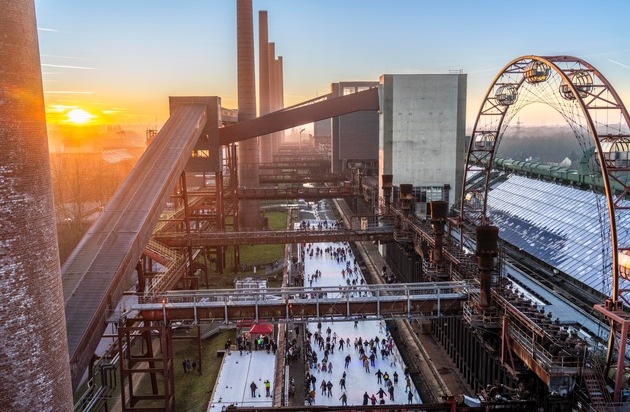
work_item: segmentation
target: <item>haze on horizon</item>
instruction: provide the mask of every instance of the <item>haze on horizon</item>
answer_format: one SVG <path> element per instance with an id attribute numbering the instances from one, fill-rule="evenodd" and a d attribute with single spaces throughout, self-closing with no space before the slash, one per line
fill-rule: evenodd
<path id="1" fill-rule="evenodd" d="M 256 44 L 258 10 L 269 10 L 269 40 L 276 43 L 276 54 L 284 57 L 284 86 L 286 106 L 328 93 L 332 82 L 352 80 L 376 80 L 383 73 L 446 73 L 450 70 L 461 70 L 468 75 L 467 128 L 471 128 L 487 88 L 502 67 L 520 55 L 571 55 L 585 59 L 599 70 L 611 83 L 626 104 L 630 104 L 630 33 L 625 29 L 630 3 L 605 0 L 596 5 L 582 1 L 546 3 L 540 11 L 527 7 L 521 2 L 486 1 L 481 3 L 456 0 L 449 2 L 402 0 L 384 4 L 373 0 L 313 0 L 287 1 L 253 0 Z M 236 0 L 171 2 L 150 0 L 94 2 L 75 0 L 36 0 L 43 78 L 49 125 L 118 124 L 149 128 L 161 127 L 168 117 L 168 95 L 218 95 L 225 107 L 236 108 Z M 543 107 L 531 109 L 521 121 L 523 125 L 560 124 L 562 120 Z"/>

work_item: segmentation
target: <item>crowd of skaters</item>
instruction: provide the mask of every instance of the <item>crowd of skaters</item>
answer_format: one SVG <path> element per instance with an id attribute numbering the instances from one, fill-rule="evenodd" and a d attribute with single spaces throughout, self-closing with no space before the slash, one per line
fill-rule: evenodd
<path id="1" fill-rule="evenodd" d="M 302 220 L 300 223 L 300 229 L 305 230 L 316 230 L 335 229 L 342 226 L 340 222 L 336 221 L 321 220 L 314 222 L 307 220 Z"/>
<path id="2" fill-rule="evenodd" d="M 399 356 L 392 338 L 384 322 L 356 319 L 352 333 L 345 327 L 339 327 L 339 334 L 336 326 L 344 323 L 328 323 L 324 326 L 321 322 L 309 324 L 304 335 L 304 354 L 306 362 L 305 385 L 305 404 L 334 404 L 333 400 L 339 400 L 342 406 L 353 404 L 374 405 L 387 403 L 414 403 L 414 389 L 407 370 L 401 364 L 398 368 Z M 320 283 L 323 276 L 327 278 L 325 286 L 330 286 L 330 277 L 338 278 L 338 286 L 363 285 L 365 282 L 350 247 L 342 243 L 320 244 L 303 243 L 300 252 L 306 273 L 305 286 L 312 286 Z M 350 374 L 362 369 L 365 374 L 374 375 L 374 384 L 366 384 L 366 379 L 348 379 Z M 360 336 L 365 327 L 358 327 L 365 322 L 378 323 L 378 332 L 369 336 Z M 396 400 L 396 392 L 401 391 L 404 384 L 405 398 Z M 331 264 L 338 269 L 330 273 Z M 364 386 L 357 391 L 356 385 Z M 404 377 L 400 378 L 397 368 Z M 327 401 L 317 401 L 323 398 Z M 339 354 L 334 356 L 336 350 Z"/>
<path id="3" fill-rule="evenodd" d="M 398 360 L 398 355 L 395 350 L 393 339 L 385 326 L 385 338 L 378 335 L 371 337 L 355 337 L 353 341 L 348 337 L 344 338 L 337 335 L 329 325 L 323 332 L 321 322 L 317 322 L 317 331 L 311 332 L 307 328 L 305 344 L 307 369 L 305 376 L 305 401 L 310 405 L 316 402 L 318 388 L 322 397 L 334 397 L 333 389 L 338 385 L 341 395 L 338 399 L 342 401 L 342 405 L 347 405 L 348 398 L 347 391 L 347 370 L 352 367 L 357 367 L 358 361 L 366 374 L 372 374 L 370 367 L 375 368 L 378 361 L 385 371 L 380 368 L 374 373 L 378 387 L 371 395 L 365 390 L 361 404 L 366 405 L 386 404 L 385 394 L 390 402 L 396 403 L 395 395 L 396 389 L 399 385 L 399 373 L 394 369 L 391 376 L 385 368 L 389 363 L 389 368 L 396 367 Z M 344 371 L 337 384 L 334 380 L 326 374 L 332 374 L 335 366 L 329 356 L 334 354 L 335 349 L 346 354 L 343 360 L 343 367 Z M 407 368 L 404 368 L 404 374 L 406 402 L 412 403 L 414 398 L 413 388 Z M 379 321 L 379 330 L 383 332 L 383 323 Z M 352 364 L 353 356 L 356 361 Z M 319 353 L 323 353 L 321 359 Z"/>
<path id="4" fill-rule="evenodd" d="M 267 335 L 261 335 L 253 338 L 246 335 L 241 335 L 236 338 L 236 346 L 241 356 L 243 355 L 243 351 L 251 352 L 252 350 L 256 351 L 261 350 L 265 351 L 269 354 L 275 355 L 278 347 L 277 342 L 272 338 Z M 228 340 L 225 345 L 226 353 L 230 355 L 231 340 Z"/>

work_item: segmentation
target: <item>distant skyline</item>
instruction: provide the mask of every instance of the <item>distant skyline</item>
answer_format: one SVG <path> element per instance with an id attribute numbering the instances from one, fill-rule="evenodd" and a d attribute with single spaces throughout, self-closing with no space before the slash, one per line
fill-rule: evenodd
<path id="1" fill-rule="evenodd" d="M 547 2 L 540 8 L 521 2 L 489 1 L 391 1 L 386 3 L 369 0 L 253 0 L 255 45 L 257 45 L 258 10 L 267 10 L 269 15 L 269 40 L 276 43 L 276 53 L 284 58 L 285 105 L 291 105 L 329 92 L 332 82 L 355 80 L 376 80 L 384 73 L 447 73 L 451 70 L 461 70 L 468 75 L 467 128 L 471 128 L 487 88 L 500 69 L 513 59 L 522 55 L 571 55 L 585 59 L 599 70 L 619 93 L 626 106 L 630 106 L 630 34 L 626 21 L 630 13 L 630 2 L 606 0 L 598 2 L 564 1 Z M 220 95 L 224 107 L 236 108 L 236 0 L 138 0 L 128 1 L 35 0 L 48 119 L 51 124 L 90 122 L 161 127 L 168 117 L 168 95 Z M 537 109 L 536 115 L 524 115 L 524 125 L 562 123 L 558 117 Z"/>

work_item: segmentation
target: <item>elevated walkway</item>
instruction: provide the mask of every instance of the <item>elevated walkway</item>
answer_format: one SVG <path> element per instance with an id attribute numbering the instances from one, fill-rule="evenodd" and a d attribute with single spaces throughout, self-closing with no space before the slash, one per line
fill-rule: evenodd
<path id="1" fill-rule="evenodd" d="M 344 187 L 322 187 L 310 188 L 304 187 L 286 188 L 244 188 L 238 189 L 238 195 L 239 199 L 258 199 L 265 200 L 269 199 L 282 200 L 294 199 L 315 200 L 346 197 L 355 196 L 354 188 L 348 186 Z"/>
<path id="2" fill-rule="evenodd" d="M 192 150 L 206 122 L 205 105 L 190 105 L 177 108 L 121 186 L 68 259 L 62 268 L 62 278 L 65 304 L 66 322 L 73 387 L 77 387 L 94 354 L 106 326 L 107 312 L 116 305 L 150 237 L 162 210 L 189 158 Z"/>
<path id="3" fill-rule="evenodd" d="M 318 175 L 298 174 L 292 173 L 289 174 L 260 175 L 259 180 L 260 184 L 270 184 L 293 183 L 327 183 L 331 182 L 335 183 L 348 180 L 345 176 L 336 174 Z"/>
<path id="4" fill-rule="evenodd" d="M 272 163 L 262 163 L 259 165 L 259 169 L 294 169 L 317 168 L 321 168 L 323 169 L 330 168 L 330 160 L 328 159 L 319 160 L 313 159 L 309 156 L 305 156 L 305 160 L 300 156 L 290 158 L 290 160 L 276 161 Z M 273 158 L 278 158 L 281 156 L 277 155 Z M 282 157 L 285 159 L 287 157 Z"/>
<path id="5" fill-rule="evenodd" d="M 306 287 L 272 288 L 260 290 L 243 289 L 239 290 L 232 289 L 204 291 L 180 291 L 156 294 L 147 299 L 150 303 L 141 303 L 132 307 L 132 311 L 138 311 L 145 320 L 160 320 L 194 322 L 221 320 L 225 323 L 233 323 L 240 320 L 287 322 L 303 322 L 326 318 L 327 321 L 344 321 L 362 319 L 369 317 L 388 319 L 441 316 L 445 314 L 461 313 L 462 302 L 469 300 L 472 284 L 464 281 L 448 282 L 379 285 L 362 285 L 343 287 Z"/>
<path id="6" fill-rule="evenodd" d="M 328 230 L 296 230 L 274 231 L 209 232 L 203 233 L 158 233 L 153 238 L 170 247 L 204 247 L 263 244 L 288 244 L 310 242 L 314 243 L 331 242 L 370 241 L 389 242 L 393 240 L 393 229 L 389 227 L 376 227 L 363 230 L 342 229 Z"/>

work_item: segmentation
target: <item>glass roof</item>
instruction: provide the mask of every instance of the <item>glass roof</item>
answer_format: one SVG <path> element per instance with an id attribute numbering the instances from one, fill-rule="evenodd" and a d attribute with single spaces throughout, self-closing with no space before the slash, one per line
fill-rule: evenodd
<path id="1" fill-rule="evenodd" d="M 488 212 L 490 219 L 500 228 L 499 237 L 607 296 L 611 296 L 611 268 L 608 214 L 604 197 L 589 191 L 581 190 L 548 182 L 513 175 L 496 186 L 488 194 Z M 617 225 L 621 236 L 626 236 L 630 227 L 630 220 L 617 215 Z M 630 282 L 620 279 L 620 288 L 628 289 Z"/>

